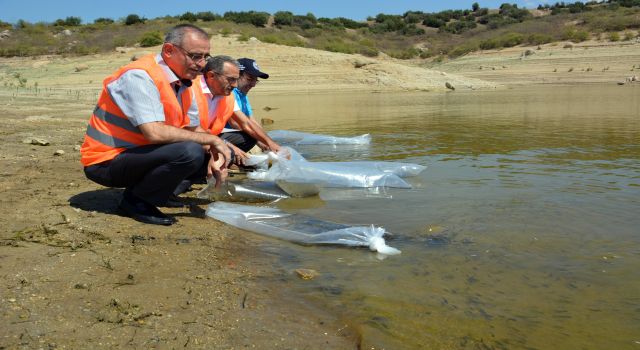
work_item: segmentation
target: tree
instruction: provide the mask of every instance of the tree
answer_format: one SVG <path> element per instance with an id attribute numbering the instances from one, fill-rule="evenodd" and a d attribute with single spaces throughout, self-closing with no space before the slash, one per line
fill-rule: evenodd
<path id="1" fill-rule="evenodd" d="M 475 12 L 479 10 L 480 6 L 477 2 L 474 2 L 472 5 L 472 11 Z"/>
<path id="2" fill-rule="evenodd" d="M 105 18 L 101 17 L 94 20 L 94 24 L 109 24 L 114 23 L 114 20 L 110 18 Z"/>
<path id="3" fill-rule="evenodd" d="M 178 18 L 182 21 L 192 22 L 196 22 L 197 20 L 197 15 L 191 12 L 185 12 Z"/>
<path id="4" fill-rule="evenodd" d="M 288 26 L 292 25 L 293 21 L 293 13 L 289 11 L 279 11 L 274 14 L 274 24 L 278 26 L 288 25 Z"/>
<path id="5" fill-rule="evenodd" d="M 127 16 L 125 20 L 125 25 L 131 25 L 139 23 L 143 23 L 147 20 L 144 18 L 142 18 L 136 14 L 131 14 Z"/>
<path id="6" fill-rule="evenodd" d="M 64 20 L 65 25 L 70 26 L 80 26 L 82 22 L 82 20 L 80 17 L 68 16 L 70 17 L 66 17 L 65 22 Z"/>
<path id="7" fill-rule="evenodd" d="M 197 18 L 203 21 L 209 22 L 210 21 L 214 21 L 220 18 L 221 16 L 210 11 L 205 11 L 207 12 L 198 12 L 197 14 Z"/>

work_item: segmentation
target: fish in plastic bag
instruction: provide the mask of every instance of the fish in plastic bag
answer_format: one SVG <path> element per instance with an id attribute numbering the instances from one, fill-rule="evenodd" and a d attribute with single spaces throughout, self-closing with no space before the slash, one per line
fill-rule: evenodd
<path id="1" fill-rule="evenodd" d="M 366 145 L 371 143 L 371 136 L 368 134 L 352 137 L 338 137 L 329 135 L 315 134 L 295 131 L 287 130 L 274 130 L 267 133 L 274 141 L 281 143 L 285 143 L 297 145 L 310 145 L 314 144 L 321 145 Z"/>
<path id="2" fill-rule="evenodd" d="M 415 176 L 422 172 L 426 167 L 417 164 L 397 162 L 371 161 L 337 162 L 309 162 L 291 148 L 283 147 L 283 152 L 287 152 L 288 157 L 270 152 L 267 157 L 271 165 L 270 169 L 247 173 L 247 177 L 254 180 L 265 181 L 285 181 L 297 183 L 313 183 L 325 187 L 356 187 L 360 188 L 381 187 L 411 188 L 410 184 L 403 180 L 402 177 Z"/>
<path id="3" fill-rule="evenodd" d="M 206 215 L 215 219 L 236 227 L 257 233 L 301 244 L 329 244 L 367 247 L 371 250 L 387 255 L 401 254 L 400 250 L 386 245 L 384 237 L 385 233 L 384 228 L 372 226 L 350 226 L 324 221 L 298 214 L 289 214 L 275 208 L 250 206 L 219 202 L 209 204 Z"/>

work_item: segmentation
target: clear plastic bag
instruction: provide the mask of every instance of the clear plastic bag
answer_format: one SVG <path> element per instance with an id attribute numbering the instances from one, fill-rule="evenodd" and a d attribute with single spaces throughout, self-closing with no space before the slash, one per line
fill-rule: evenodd
<path id="1" fill-rule="evenodd" d="M 315 134 L 295 131 L 287 130 L 276 130 L 268 132 L 268 134 L 275 142 L 284 143 L 295 145 L 309 145 L 313 144 L 324 145 L 361 145 L 370 144 L 371 140 L 371 136 L 368 134 L 352 137 L 338 137 L 329 135 Z"/>
<path id="2" fill-rule="evenodd" d="M 415 164 L 396 162 L 370 161 L 340 162 L 308 162 L 292 148 L 283 147 L 282 153 L 278 155 L 270 152 L 267 158 L 272 165 L 268 170 L 251 172 L 246 175 L 251 179 L 262 181 L 284 181 L 296 183 L 312 183 L 324 187 L 354 187 L 359 188 L 382 187 L 411 188 L 411 186 L 400 177 L 415 176 L 427 167 Z M 286 153 L 288 157 L 282 156 Z M 261 165 L 261 169 L 266 168 Z"/>
<path id="3" fill-rule="evenodd" d="M 238 183 L 227 181 L 222 184 L 219 188 L 215 188 L 215 181 L 208 181 L 207 186 L 197 193 L 197 198 L 219 201 L 246 202 L 254 203 L 274 201 L 287 198 L 291 196 L 273 182 L 245 181 Z"/>
<path id="4" fill-rule="evenodd" d="M 385 231 L 382 227 L 366 226 L 350 226 L 324 221 L 298 214 L 289 214 L 275 208 L 250 206 L 219 202 L 209 204 L 206 214 L 210 217 L 236 227 L 257 233 L 301 244 L 329 244 L 367 247 L 371 250 L 387 255 L 401 254 L 398 249 L 387 246 L 384 237 Z"/>

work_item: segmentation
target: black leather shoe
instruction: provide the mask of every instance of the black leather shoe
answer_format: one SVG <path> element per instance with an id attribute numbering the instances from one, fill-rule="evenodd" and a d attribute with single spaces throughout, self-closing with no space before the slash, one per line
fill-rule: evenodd
<path id="1" fill-rule="evenodd" d="M 181 208 L 185 206 L 186 206 L 186 204 L 182 202 L 178 196 L 172 195 L 167 200 L 162 206 L 161 204 L 162 207 L 173 208 Z"/>
<path id="2" fill-rule="evenodd" d="M 118 207 L 128 216 L 136 220 L 144 223 L 169 226 L 175 223 L 175 219 L 164 214 L 155 207 L 136 197 L 132 194 L 125 191 L 125 193 Z"/>

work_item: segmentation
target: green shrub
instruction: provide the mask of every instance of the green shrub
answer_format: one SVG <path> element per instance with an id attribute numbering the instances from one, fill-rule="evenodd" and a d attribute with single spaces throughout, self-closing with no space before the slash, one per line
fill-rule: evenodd
<path id="1" fill-rule="evenodd" d="M 298 47 L 304 47 L 306 43 L 293 34 L 289 33 L 285 33 L 279 32 L 281 33 L 272 33 L 258 36 L 258 39 L 263 42 L 281 45 L 291 46 Z"/>
<path id="2" fill-rule="evenodd" d="M 329 38 L 322 44 L 321 48 L 326 51 L 346 53 L 350 54 L 355 52 L 353 45 L 346 43 L 340 38 Z"/>
<path id="3" fill-rule="evenodd" d="M 565 30 L 562 36 L 563 41 L 564 40 L 569 40 L 575 43 L 577 43 L 585 41 L 589 39 L 589 34 L 588 32 L 583 30 L 579 30 L 574 27 L 570 27 L 566 29 Z"/>
<path id="4" fill-rule="evenodd" d="M 141 17 L 136 14 L 129 14 L 125 19 L 125 25 L 132 25 L 140 23 L 144 23 L 146 20 L 145 18 Z"/>
<path id="5" fill-rule="evenodd" d="M 554 39 L 551 35 L 536 33 L 532 33 L 534 34 L 531 34 L 527 37 L 526 42 L 532 45 L 539 45 L 549 43 L 554 41 Z"/>
<path id="6" fill-rule="evenodd" d="M 428 14 L 423 21 L 423 25 L 434 28 L 438 28 L 442 27 L 446 25 L 446 21 L 443 20 L 436 15 L 430 14 Z"/>
<path id="7" fill-rule="evenodd" d="M 449 51 L 448 56 L 452 58 L 454 58 L 462 56 L 470 52 L 476 51 L 479 48 L 477 44 L 472 43 L 468 43 L 454 48 L 453 50 Z"/>
<path id="8" fill-rule="evenodd" d="M 300 15 L 293 16 L 292 23 L 293 26 L 295 26 L 299 27 L 303 29 L 309 29 L 313 27 L 317 24 L 317 20 L 315 16 L 311 13 L 306 14 L 308 15 L 302 16 L 298 16 Z"/>
<path id="9" fill-rule="evenodd" d="M 365 56 L 371 57 L 375 57 L 378 56 L 379 52 L 376 48 L 368 46 L 360 46 L 357 52 Z"/>
<path id="10" fill-rule="evenodd" d="M 203 12 L 198 12 L 196 15 L 197 19 L 199 19 L 206 22 L 210 22 L 213 21 L 218 20 L 222 17 L 221 16 L 210 11 L 207 11 Z"/>
<path id="11" fill-rule="evenodd" d="M 105 18 L 101 17 L 94 20 L 94 24 L 102 24 L 106 25 L 114 23 L 114 20 L 110 18 Z"/>
<path id="12" fill-rule="evenodd" d="M 278 26 L 282 26 L 286 25 L 288 26 L 292 25 L 293 21 L 293 13 L 289 11 L 279 11 L 274 14 L 274 24 Z"/>
<path id="13" fill-rule="evenodd" d="M 448 32 L 454 34 L 460 34 L 471 29 L 476 28 L 476 25 L 477 26 L 475 21 L 455 21 L 457 22 L 452 22 L 443 27 L 440 28 L 441 31 Z"/>
<path id="14" fill-rule="evenodd" d="M 11 23 L 5 22 L 1 20 L 0 21 L 0 30 L 5 30 L 10 29 L 14 26 L 12 26 Z"/>
<path id="15" fill-rule="evenodd" d="M 387 52 L 388 55 L 395 58 L 400 59 L 410 59 L 415 57 L 419 55 L 421 51 L 416 48 L 412 47 L 409 48 L 404 50 L 391 50 Z"/>
<path id="16" fill-rule="evenodd" d="M 179 20 L 181 21 L 192 22 L 190 23 L 196 22 L 198 18 L 197 17 L 195 13 L 190 12 L 186 12 L 181 15 L 180 14 Z"/>
<path id="17" fill-rule="evenodd" d="M 610 32 L 609 35 L 609 39 L 611 42 L 615 42 L 620 41 L 620 36 L 618 32 Z"/>
<path id="18" fill-rule="evenodd" d="M 317 28 L 312 28 L 304 30 L 303 29 L 302 36 L 303 36 L 307 38 L 314 38 L 318 37 L 323 34 L 323 30 L 320 28 L 315 27 Z"/>
<path id="19" fill-rule="evenodd" d="M 69 53 L 70 53 L 78 55 L 88 55 L 97 53 L 101 50 L 97 47 L 92 47 L 80 44 L 76 45 L 75 45 L 70 48 Z"/>
<path id="20" fill-rule="evenodd" d="M 264 27 L 268 21 L 269 17 L 270 17 L 269 13 L 263 12 L 250 11 L 246 12 L 236 12 L 230 11 L 223 14 L 223 19 L 237 23 L 245 23 L 252 24 L 257 27 Z"/>
<path id="21" fill-rule="evenodd" d="M 243 42 L 247 42 L 250 38 L 250 36 L 249 35 L 245 33 L 242 33 L 238 36 L 237 41 Z"/>
<path id="22" fill-rule="evenodd" d="M 147 32 L 143 34 L 140 40 L 140 46 L 145 47 L 149 47 L 159 45 L 163 43 L 163 38 L 161 33 L 157 31 L 153 31 L 151 32 Z"/>
<path id="23" fill-rule="evenodd" d="M 521 44 L 526 40 L 523 34 L 519 33 L 510 32 L 498 37 L 485 40 L 479 43 L 479 47 L 484 50 L 500 48 L 507 47 L 512 47 Z"/>
<path id="24" fill-rule="evenodd" d="M 115 37 L 114 39 L 113 37 L 112 43 L 113 47 L 118 47 L 127 46 L 128 41 L 127 40 L 125 37 Z"/>
<path id="25" fill-rule="evenodd" d="M 376 19 L 376 23 L 370 27 L 371 32 L 376 33 L 394 32 L 403 29 L 406 25 L 400 16 L 383 15 L 381 13 Z M 382 18 L 384 19 L 380 22 L 377 21 Z"/>
<path id="26" fill-rule="evenodd" d="M 70 16 L 63 20 L 59 19 L 54 22 L 54 26 L 80 26 L 82 22 L 81 18 L 79 17 Z"/>

